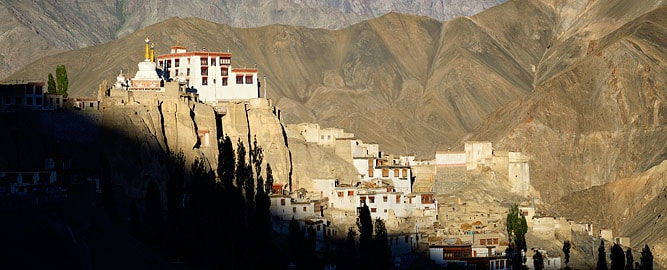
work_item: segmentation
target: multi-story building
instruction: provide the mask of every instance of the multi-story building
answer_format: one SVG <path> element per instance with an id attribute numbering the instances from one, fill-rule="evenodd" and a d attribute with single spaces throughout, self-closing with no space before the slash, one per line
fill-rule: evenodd
<path id="1" fill-rule="evenodd" d="M 394 187 L 380 180 L 372 182 L 364 182 L 357 186 L 341 185 L 337 184 L 338 180 L 334 179 L 314 179 L 314 186 L 315 192 L 320 194 L 324 202 L 326 202 L 328 207 L 349 211 L 355 211 L 359 206 L 368 205 L 372 218 L 380 217 L 385 220 L 389 218 L 389 212 L 392 211 L 396 217 L 402 218 L 411 216 L 415 210 L 420 211 L 422 216 L 436 218 L 437 208 L 437 201 L 434 193 L 427 192 L 423 193 L 413 193 L 393 192 Z"/>
<path id="2" fill-rule="evenodd" d="M 35 110 L 40 110 L 44 109 L 44 82 L 28 82 L 30 83 L 10 84 L 0 84 L 0 112 L 12 111 Z"/>
<path id="3" fill-rule="evenodd" d="M 162 69 L 163 78 L 171 78 L 184 79 L 188 84 L 190 89 L 199 95 L 199 100 L 206 102 L 210 102 L 236 100 L 244 100 L 260 97 L 259 87 L 258 72 L 257 68 L 232 68 L 232 54 L 228 52 L 210 52 L 205 50 L 188 52 L 185 46 L 171 46 L 171 53 L 157 56 L 157 66 Z"/>

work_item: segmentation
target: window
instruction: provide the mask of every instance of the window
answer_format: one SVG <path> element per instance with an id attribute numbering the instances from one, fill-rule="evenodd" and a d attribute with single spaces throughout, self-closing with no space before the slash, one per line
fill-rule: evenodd
<path id="1" fill-rule="evenodd" d="M 175 67 L 179 67 L 180 65 L 180 59 L 175 59 L 174 61 L 174 65 Z"/>
<path id="2" fill-rule="evenodd" d="M 296 207 L 293 207 L 293 213 L 294 213 L 298 212 L 296 211 Z"/>
<path id="3" fill-rule="evenodd" d="M 241 75 L 237 75 L 236 78 L 236 84 L 243 84 L 243 76 Z"/>
<path id="4" fill-rule="evenodd" d="M 374 170 L 373 168 L 369 168 L 368 171 L 369 177 L 374 177 Z"/>
<path id="5" fill-rule="evenodd" d="M 253 84 L 253 75 L 249 75 L 245 76 L 245 80 L 246 82 L 244 83 L 249 84 Z"/>
<path id="6" fill-rule="evenodd" d="M 388 177 L 389 173 L 389 170 L 387 168 L 383 168 L 382 171 L 382 177 Z"/>
<path id="7" fill-rule="evenodd" d="M 42 86 L 36 86 L 36 93 L 34 94 L 38 95 L 42 95 Z"/>
<path id="8" fill-rule="evenodd" d="M 208 85 L 207 77 L 202 77 L 202 85 Z"/>
<path id="9" fill-rule="evenodd" d="M 206 67 L 201 67 L 201 74 L 202 76 L 207 75 L 208 75 L 208 68 Z"/>
<path id="10" fill-rule="evenodd" d="M 486 245 L 487 243 L 486 239 L 480 239 L 480 245 Z"/>
<path id="11" fill-rule="evenodd" d="M 396 203 L 399 204 L 400 204 L 400 196 L 396 196 L 396 199 L 395 197 L 396 201 L 395 199 Z"/>
<path id="12" fill-rule="evenodd" d="M 394 177 L 399 177 L 399 169 L 394 169 Z"/>
<path id="13" fill-rule="evenodd" d="M 344 192 L 340 191 L 338 192 L 337 193 L 338 197 L 343 197 L 344 196 Z"/>
<path id="14" fill-rule="evenodd" d="M 171 60 L 167 60 L 166 63 L 166 67 L 169 68 L 172 66 Z"/>
<path id="15" fill-rule="evenodd" d="M 190 76 L 190 68 L 187 68 L 186 72 L 186 76 Z"/>
<path id="16" fill-rule="evenodd" d="M 388 201 L 388 197 L 387 196 L 383 196 L 383 202 L 387 202 Z"/>
<path id="17" fill-rule="evenodd" d="M 223 86 L 227 86 L 228 84 L 228 78 L 224 77 L 222 79 L 222 84 Z"/>
<path id="18" fill-rule="evenodd" d="M 354 196 L 354 191 L 350 190 L 349 192 L 348 190 L 348 196 Z"/>
<path id="19" fill-rule="evenodd" d="M 191 59 L 189 58 L 187 58 L 187 64 L 190 65 L 191 61 Z"/>
<path id="20" fill-rule="evenodd" d="M 371 203 L 375 203 L 374 200 L 374 196 L 369 196 L 369 202 Z"/>
<path id="21" fill-rule="evenodd" d="M 224 67 L 222 67 L 221 70 L 221 76 L 228 76 L 228 68 Z"/>
<path id="22" fill-rule="evenodd" d="M 42 105 L 42 98 L 40 97 L 38 97 L 34 100 L 36 100 L 36 103 L 34 104 L 38 105 Z"/>
<path id="23" fill-rule="evenodd" d="M 403 178 L 407 178 L 408 177 L 407 174 L 407 169 L 405 168 L 403 169 L 402 170 L 402 176 Z"/>
<path id="24" fill-rule="evenodd" d="M 498 245 L 499 243 L 499 239 L 498 238 L 494 238 L 493 240 L 493 244 Z"/>
<path id="25" fill-rule="evenodd" d="M 158 63 L 158 66 L 163 67 L 164 65 L 163 66 L 163 62 L 161 59 Z"/>
<path id="26" fill-rule="evenodd" d="M 373 166 L 373 160 L 372 159 L 368 159 L 368 166 L 371 167 Z"/>
<path id="27" fill-rule="evenodd" d="M 94 103 L 92 102 L 89 103 L 89 108 L 93 108 L 94 107 Z"/>
<path id="28" fill-rule="evenodd" d="M 204 66 L 208 65 L 208 58 L 201 58 L 201 65 Z"/>
<path id="29" fill-rule="evenodd" d="M 360 202 L 363 203 L 366 201 L 366 197 L 365 196 L 361 196 L 363 197 L 360 197 Z"/>
<path id="30" fill-rule="evenodd" d="M 231 64 L 231 59 L 229 58 L 220 58 L 220 64 L 223 65 L 227 65 Z"/>
<path id="31" fill-rule="evenodd" d="M 303 212 L 306 212 L 307 209 L 308 208 L 304 206 L 303 208 Z"/>
<path id="32" fill-rule="evenodd" d="M 31 97 L 26 97 L 26 104 L 28 105 L 32 105 L 33 103 L 33 98 Z"/>
<path id="33" fill-rule="evenodd" d="M 281 203 L 280 201 L 281 205 L 285 205 L 285 199 L 283 199 L 285 198 L 281 199 Z"/>
<path id="34" fill-rule="evenodd" d="M 375 208 L 371 208 L 371 212 L 374 213 L 378 212 L 377 211 L 377 209 Z"/>

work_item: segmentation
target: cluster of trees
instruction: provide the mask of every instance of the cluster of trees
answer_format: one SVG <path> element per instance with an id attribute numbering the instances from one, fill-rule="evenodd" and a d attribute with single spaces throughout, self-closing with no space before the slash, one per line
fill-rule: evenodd
<path id="1" fill-rule="evenodd" d="M 58 65 L 56 68 L 56 78 L 54 81 L 54 77 L 50 72 L 48 75 L 47 85 L 47 89 L 48 93 L 61 94 L 66 98 L 68 97 L 68 83 L 69 85 L 67 73 L 65 65 Z"/>
<path id="2" fill-rule="evenodd" d="M 271 232 L 270 195 L 273 182 L 273 178 L 270 164 L 266 164 L 266 180 L 262 174 L 263 150 L 255 140 L 248 151 L 243 143 L 239 140 L 235 152 L 230 137 L 225 137 L 221 141 L 217 171 L 219 182 L 205 160 L 196 159 L 190 167 L 190 182 L 184 177 L 185 167 L 185 160 L 182 153 L 172 153 L 166 165 L 168 175 L 166 195 L 167 207 L 166 216 L 161 210 L 159 187 L 153 183 L 148 186 L 145 202 L 144 220 L 148 229 L 143 231 L 143 236 L 151 236 L 147 240 L 165 249 L 172 260 L 179 260 L 213 269 L 225 268 L 234 269 L 243 267 L 248 269 L 263 268 L 270 264 L 287 265 L 286 261 L 279 259 L 280 252 L 276 252 Z"/>
<path id="3" fill-rule="evenodd" d="M 355 240 L 357 233 L 351 226 L 348 230 L 347 237 L 338 249 L 337 267 L 341 269 L 391 269 L 391 247 L 389 246 L 387 232 L 385 224 L 383 220 L 378 218 L 373 222 L 370 211 L 368 206 L 365 204 L 359 208 L 359 213 L 357 221 L 357 226 L 359 234 L 358 246 Z"/>
<path id="4" fill-rule="evenodd" d="M 506 218 L 506 227 L 510 243 L 506 251 L 506 255 L 511 263 L 513 269 L 524 269 L 523 265 L 526 259 L 522 257 L 522 252 L 527 250 L 525 235 L 528 229 L 527 223 L 524 215 L 519 209 L 518 205 L 514 203 L 510 208 Z"/>
<path id="5" fill-rule="evenodd" d="M 611 264 L 608 268 L 604 243 L 604 240 L 601 240 L 598 250 L 598 258 L 596 268 L 598 270 L 626 270 L 624 269 L 633 270 L 653 270 L 653 255 L 647 244 L 641 251 L 641 257 L 639 262 L 635 262 L 633 257 L 632 250 L 629 248 L 624 252 L 622 247 L 618 244 L 613 244 L 610 250 L 610 256 Z"/>

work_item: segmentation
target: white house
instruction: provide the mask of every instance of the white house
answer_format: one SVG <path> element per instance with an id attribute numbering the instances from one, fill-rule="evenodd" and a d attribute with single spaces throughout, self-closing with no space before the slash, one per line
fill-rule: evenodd
<path id="1" fill-rule="evenodd" d="M 370 208 L 372 218 L 380 217 L 387 220 L 391 211 L 398 217 L 406 217 L 411 216 L 416 212 L 423 216 L 436 218 L 437 212 L 437 203 L 434 193 L 415 193 L 405 194 L 402 192 L 394 192 L 392 186 L 380 180 L 373 182 L 362 182 L 359 186 L 339 185 L 337 179 L 314 179 L 314 188 L 316 193 L 321 194 L 323 200 L 328 202 L 328 207 L 349 211 L 356 211 L 358 207 L 363 206 L 364 203 Z"/>
<path id="2" fill-rule="evenodd" d="M 185 46 L 171 46 L 171 53 L 157 56 L 157 66 L 162 69 L 163 77 L 172 78 L 184 78 L 188 83 L 189 87 L 195 89 L 201 101 L 208 102 L 235 100 L 245 100 L 260 97 L 258 69 L 254 68 L 232 68 L 232 54 L 228 52 L 210 52 L 203 49 L 199 51 L 188 52 Z"/>

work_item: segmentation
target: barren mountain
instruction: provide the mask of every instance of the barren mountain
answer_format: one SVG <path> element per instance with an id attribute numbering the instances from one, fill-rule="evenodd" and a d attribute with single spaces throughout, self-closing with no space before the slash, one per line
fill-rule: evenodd
<path id="1" fill-rule="evenodd" d="M 31 76 L 43 79 L 61 63 L 69 68 L 71 95 L 91 95 L 101 79 L 112 80 L 121 68 L 134 75 L 146 35 L 154 39 L 158 53 L 166 53 L 171 45 L 180 44 L 190 48 L 205 47 L 212 51 L 232 51 L 236 66 L 257 66 L 267 79 L 269 95 L 283 111 L 284 121 L 292 123 L 306 121 L 343 128 L 365 140 L 381 143 L 383 151 L 400 152 L 411 150 L 428 155 L 449 145 L 459 148 L 463 140 L 490 140 L 499 149 L 523 151 L 532 156 L 531 173 L 532 184 L 547 204 L 554 203 L 564 196 L 596 186 L 636 177 L 658 165 L 667 158 L 666 106 L 667 16 L 666 1 L 599 1 L 569 0 L 563 1 L 513 0 L 470 17 L 461 17 L 444 23 L 430 18 L 392 13 L 338 30 L 331 30 L 279 25 L 250 28 L 234 28 L 199 19 L 173 18 L 137 31 L 113 42 L 43 58 L 10 77 L 14 80 Z M 639 211 L 635 218 L 613 225 L 631 233 L 649 214 L 641 205 L 656 205 L 657 196 L 638 206 L 630 202 Z M 590 211 L 599 211 L 576 198 L 566 201 Z M 622 218 L 617 211 L 610 211 L 611 218 Z M 620 195 L 633 189 L 617 189 Z M 646 223 L 649 230 L 657 227 Z"/>
<path id="2" fill-rule="evenodd" d="M 0 79 L 5 77 L 27 64 L 42 57 L 59 52 L 71 50 L 111 41 L 145 27 L 172 17 L 195 17 L 239 27 L 255 27 L 273 24 L 300 25 L 309 27 L 334 29 L 343 27 L 390 12 L 397 12 L 427 16 L 440 20 L 447 20 L 458 16 L 471 15 L 498 4 L 505 0 L 456 0 L 418 1 L 396 0 L 391 1 L 375 0 L 371 1 L 349 0 L 309 1 L 289 0 L 219 1 L 198 0 L 190 1 L 157 1 L 153 0 L 93 1 L 30 1 L 0 0 L 0 62 L 4 67 L 0 72 Z M 35 79 L 29 77 L 20 79 Z"/>

